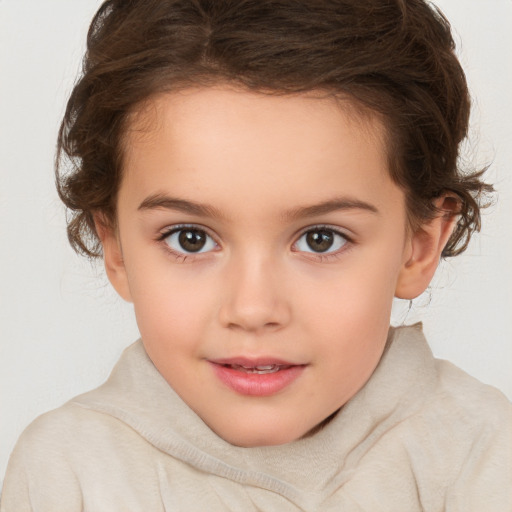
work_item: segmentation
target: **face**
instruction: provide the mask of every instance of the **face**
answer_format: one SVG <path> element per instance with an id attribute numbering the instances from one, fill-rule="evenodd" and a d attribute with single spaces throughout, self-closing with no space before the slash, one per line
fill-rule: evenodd
<path id="1" fill-rule="evenodd" d="M 413 250 L 407 233 L 404 193 L 389 177 L 382 125 L 375 119 L 363 118 L 348 104 L 310 94 L 291 96 L 272 96 L 219 87 L 174 92 L 154 99 L 133 119 L 126 140 L 124 174 L 119 193 L 117 232 L 103 238 L 108 275 L 122 296 L 133 303 L 143 342 L 151 360 L 170 385 L 215 433 L 234 445 L 249 446 L 283 444 L 308 434 L 343 405 L 366 383 L 379 361 L 387 338 L 392 300 Z"/>

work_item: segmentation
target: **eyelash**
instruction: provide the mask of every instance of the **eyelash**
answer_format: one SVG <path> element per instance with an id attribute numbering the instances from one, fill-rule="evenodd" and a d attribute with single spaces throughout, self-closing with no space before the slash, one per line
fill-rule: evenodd
<path id="1" fill-rule="evenodd" d="M 306 255 L 307 258 L 322 262 L 330 262 L 334 260 L 337 260 L 355 244 L 354 240 L 344 232 L 335 227 L 328 225 L 319 224 L 319 225 L 308 226 L 307 228 L 303 229 L 292 246 L 295 246 L 302 237 L 308 233 L 318 231 L 325 231 L 330 232 L 343 238 L 345 241 L 341 248 L 333 252 L 327 253 L 317 252 L 293 251 L 296 252 L 301 252 Z"/>
<path id="2" fill-rule="evenodd" d="M 328 225 L 313 225 L 303 229 L 297 237 L 292 245 L 292 251 L 305 254 L 307 258 L 322 262 L 326 262 L 338 259 L 348 250 L 354 245 L 353 239 L 343 232 L 338 229 Z M 316 231 L 326 231 L 342 237 L 345 241 L 341 248 L 332 253 L 310 252 L 293 249 L 304 235 Z M 193 224 L 181 224 L 170 226 L 161 231 L 157 238 L 157 242 L 162 243 L 165 250 L 180 263 L 182 263 L 192 258 L 194 259 L 203 254 L 206 254 L 213 251 L 197 252 L 193 252 L 187 253 L 174 250 L 165 240 L 172 235 L 179 232 L 188 230 L 202 232 L 213 241 L 218 248 L 219 245 L 213 236 L 209 233 L 207 229 L 202 226 Z"/>
<path id="3" fill-rule="evenodd" d="M 175 258 L 179 263 L 183 263 L 191 258 L 195 258 L 205 253 L 201 252 L 193 253 L 180 252 L 173 249 L 165 240 L 172 235 L 181 231 L 198 231 L 205 234 L 214 241 L 217 246 L 219 245 L 213 236 L 209 233 L 207 229 L 202 226 L 193 224 L 179 224 L 170 226 L 161 231 L 157 238 L 157 242 L 161 243 L 168 254 Z"/>

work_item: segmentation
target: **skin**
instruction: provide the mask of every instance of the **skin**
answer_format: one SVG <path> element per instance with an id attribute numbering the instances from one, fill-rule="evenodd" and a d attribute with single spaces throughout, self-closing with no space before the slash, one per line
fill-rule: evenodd
<path id="1" fill-rule="evenodd" d="M 290 96 L 271 96 L 220 86 L 189 90 L 154 97 L 133 117 L 126 138 L 123 177 L 118 197 L 117 228 L 112 230 L 97 215 L 97 227 L 103 244 L 106 268 L 111 282 L 124 299 L 132 301 L 146 352 L 169 384 L 214 432 L 232 444 L 243 446 L 273 445 L 291 442 L 313 431 L 363 387 L 378 364 L 386 342 L 393 296 L 413 298 L 428 286 L 453 225 L 453 216 L 441 215 L 413 233 L 407 228 L 404 192 L 392 180 L 388 172 L 384 128 L 377 118 L 361 114 L 346 101 L 338 101 L 312 93 Z M 209 360 L 238 357 L 272 357 L 302 366 L 299 376 L 283 389 L 268 396 L 249 396 L 236 392 L 218 379 Z M 208 234 L 205 250 L 188 254 L 170 232 L 185 223 Z M 324 253 L 314 252 L 303 234 L 320 226 L 334 237 L 333 246 Z"/>

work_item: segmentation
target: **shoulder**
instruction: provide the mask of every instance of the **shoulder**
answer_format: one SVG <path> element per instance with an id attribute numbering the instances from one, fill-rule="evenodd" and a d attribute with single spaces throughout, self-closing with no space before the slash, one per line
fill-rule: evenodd
<path id="1" fill-rule="evenodd" d="M 56 454 L 60 452 L 72 451 L 76 450 L 89 441 L 96 441 L 105 431 L 123 429 L 122 423 L 108 415 L 84 408 L 72 402 L 69 402 L 59 408 L 43 414 L 37 418 L 24 430 L 17 443 L 14 451 L 19 450 L 32 453 L 49 450 Z"/>
<path id="2" fill-rule="evenodd" d="M 512 404 L 500 391 L 479 381 L 447 361 L 436 360 L 437 383 L 422 408 L 403 425 L 406 432 L 404 436 L 413 469 L 419 480 L 419 488 L 446 489 L 445 504 L 447 510 L 507 510 L 512 503 L 512 492 L 510 485 L 512 478 Z"/>
<path id="3" fill-rule="evenodd" d="M 49 463 L 47 456 L 51 455 L 50 464 L 59 460 L 66 465 L 82 465 L 93 456 L 98 460 L 121 456 L 126 452 L 127 442 L 134 453 L 140 450 L 140 445 L 148 445 L 141 436 L 128 425 L 119 419 L 109 414 L 86 407 L 74 401 L 70 401 L 61 407 L 40 416 L 29 425 L 21 435 L 13 452 L 13 457 L 19 456 L 32 465 L 36 464 L 40 461 L 47 467 Z"/>
<path id="4" fill-rule="evenodd" d="M 79 482 L 71 468 L 67 452 L 74 443 L 72 438 L 74 409 L 65 406 L 39 417 L 30 424 L 20 436 L 10 457 L 4 482 L 2 493 L 1 511 L 32 511 L 32 503 L 37 503 L 45 511 L 60 503 L 65 503 L 70 511 L 82 509 L 82 500 Z M 51 482 L 58 482 L 62 494 L 58 497 L 53 495 Z"/>
<path id="5" fill-rule="evenodd" d="M 512 404 L 499 390 L 483 383 L 448 361 L 435 358 L 423 334 L 421 323 L 392 329 L 392 362 L 386 366 L 387 373 L 393 373 L 394 384 L 401 394 L 400 402 L 408 401 L 411 418 L 420 421 L 436 421 L 438 426 L 445 425 L 449 430 L 451 425 L 464 426 L 473 429 L 492 429 L 512 424 Z M 388 374 L 387 379 L 391 380 Z"/>
<path id="6" fill-rule="evenodd" d="M 497 389 L 483 383 L 468 374 L 448 361 L 436 360 L 437 375 L 438 377 L 436 389 L 429 404 L 429 410 L 438 411 L 441 417 L 446 416 L 451 421 L 461 422 L 475 429 L 492 431 L 497 429 L 501 431 L 505 426 L 512 430 L 512 403 Z"/>
<path id="7" fill-rule="evenodd" d="M 60 510 L 75 511 L 82 510 L 83 504 L 89 500 L 90 489 L 111 488 L 123 483 L 136 489 L 142 477 L 140 471 L 147 477 L 148 465 L 144 465 L 144 460 L 150 460 L 153 449 L 139 434 L 118 419 L 107 414 L 85 408 L 70 401 L 63 406 L 40 416 L 25 429 L 18 441 L 9 460 L 2 493 L 1 512 L 32 510 L 31 504 L 37 504 L 40 511 Z"/>
<path id="8" fill-rule="evenodd" d="M 452 455 L 454 465 L 494 459 L 491 464 L 505 467 L 512 468 L 512 404 L 500 391 L 479 381 L 448 361 L 436 360 L 437 378 L 436 384 L 423 406 L 411 420 L 411 424 L 419 429 L 425 438 L 430 440 L 442 449 L 446 456 Z M 457 474 L 461 468 L 457 467 Z"/>

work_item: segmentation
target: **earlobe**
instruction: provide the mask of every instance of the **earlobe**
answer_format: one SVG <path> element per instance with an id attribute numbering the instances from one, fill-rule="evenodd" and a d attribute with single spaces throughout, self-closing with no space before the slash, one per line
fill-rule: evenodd
<path id="1" fill-rule="evenodd" d="M 423 293 L 432 279 L 438 265 L 442 252 L 450 237 L 456 224 L 459 202 L 455 195 L 443 195 L 436 200 L 434 204 L 439 212 L 436 217 L 420 226 L 410 237 L 408 241 L 407 254 L 398 278 L 395 296 L 399 298 L 411 300 Z"/>
<path id="2" fill-rule="evenodd" d="M 122 252 L 122 248 L 116 230 L 112 227 L 98 214 L 94 216 L 95 228 L 102 245 L 103 254 L 105 269 L 109 280 L 119 295 L 126 301 L 131 302 L 131 296 Z"/>

